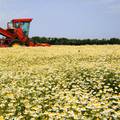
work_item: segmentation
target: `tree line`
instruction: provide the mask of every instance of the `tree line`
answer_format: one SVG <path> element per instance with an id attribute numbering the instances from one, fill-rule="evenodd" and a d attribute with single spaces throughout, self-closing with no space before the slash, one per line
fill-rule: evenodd
<path id="1" fill-rule="evenodd" d="M 58 38 L 44 37 L 35 36 L 31 38 L 31 41 L 35 43 L 48 43 L 52 45 L 99 45 L 114 44 L 120 44 L 120 38 L 116 38 L 104 39 L 74 39 L 62 38 Z"/>

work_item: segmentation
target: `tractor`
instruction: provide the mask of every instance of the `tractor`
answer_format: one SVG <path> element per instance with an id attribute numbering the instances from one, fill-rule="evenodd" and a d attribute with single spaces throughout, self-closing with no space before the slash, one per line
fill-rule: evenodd
<path id="1" fill-rule="evenodd" d="M 24 45 L 29 46 L 30 42 L 31 43 L 28 37 L 29 33 L 30 22 L 33 20 L 30 18 L 25 18 L 23 19 L 14 19 L 7 23 L 7 29 L 4 29 L 0 27 L 0 34 L 4 36 L 5 37 L 4 39 L 0 39 L 0 44 L 1 48 L 3 46 L 13 46 L 15 44 Z"/>
<path id="2" fill-rule="evenodd" d="M 17 44 L 18 45 L 33 46 L 48 46 L 50 45 L 46 43 L 42 44 L 44 43 L 38 44 L 36 44 L 31 41 L 28 36 L 29 35 L 29 31 L 30 23 L 32 20 L 31 18 L 25 18 L 21 19 L 14 19 L 7 23 L 7 29 L 4 29 L 0 27 L 0 35 L 4 36 L 4 38 L 0 39 L 0 47 L 7 47 L 12 46 Z"/>

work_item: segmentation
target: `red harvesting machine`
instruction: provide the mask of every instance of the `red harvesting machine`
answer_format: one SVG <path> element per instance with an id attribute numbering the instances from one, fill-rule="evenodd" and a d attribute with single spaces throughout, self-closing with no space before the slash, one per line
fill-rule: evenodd
<path id="1" fill-rule="evenodd" d="M 30 23 L 32 20 L 31 18 L 25 18 L 21 19 L 14 19 L 7 23 L 7 29 L 4 29 L 0 27 L 0 35 L 2 35 L 5 37 L 2 39 L 0 39 L 0 47 L 7 47 L 19 44 L 19 45 L 32 46 L 49 46 L 49 44 L 45 43 L 36 44 L 31 41 L 30 40 L 28 36 L 29 35 L 29 31 Z"/>

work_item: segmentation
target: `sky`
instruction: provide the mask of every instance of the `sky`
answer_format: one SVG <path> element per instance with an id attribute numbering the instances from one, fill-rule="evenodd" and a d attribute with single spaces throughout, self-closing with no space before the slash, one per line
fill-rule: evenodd
<path id="1" fill-rule="evenodd" d="M 15 18 L 33 18 L 33 20 L 30 27 L 30 37 L 34 36 L 57 37 L 78 38 L 108 38 L 115 37 L 120 38 L 120 0 L 0 0 L 0 27 L 6 28 L 6 23 L 12 19 Z"/>

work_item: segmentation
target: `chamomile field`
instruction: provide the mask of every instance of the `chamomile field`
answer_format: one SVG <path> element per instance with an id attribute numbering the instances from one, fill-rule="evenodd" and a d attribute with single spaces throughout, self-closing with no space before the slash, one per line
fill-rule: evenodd
<path id="1" fill-rule="evenodd" d="M 4 48 L 0 48 L 0 120 L 120 120 L 120 46 L 116 45 L 92 46 L 87 45 L 85 46 L 62 46 L 40 47 L 22 47 Z"/>

